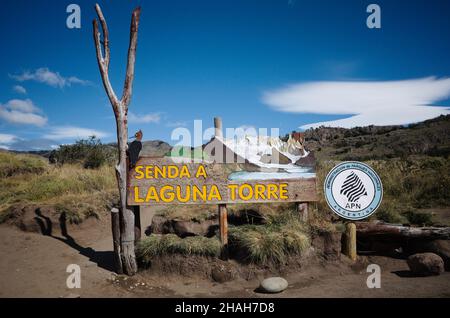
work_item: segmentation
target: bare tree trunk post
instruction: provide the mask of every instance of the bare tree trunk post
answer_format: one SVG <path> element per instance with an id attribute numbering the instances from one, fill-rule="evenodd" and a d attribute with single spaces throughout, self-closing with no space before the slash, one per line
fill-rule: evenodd
<path id="1" fill-rule="evenodd" d="M 219 219 L 220 235 L 220 239 L 222 247 L 221 256 L 222 259 L 227 260 L 228 258 L 228 230 L 227 213 L 227 209 L 226 204 L 219 204 Z"/>
<path id="2" fill-rule="evenodd" d="M 137 266 L 134 249 L 135 249 L 134 216 L 133 211 L 127 207 L 127 176 L 128 172 L 126 155 L 128 135 L 127 128 L 127 119 L 128 107 L 132 93 L 132 86 L 134 75 L 134 69 L 137 41 L 137 37 L 140 14 L 140 7 L 136 8 L 132 14 L 130 30 L 130 38 L 126 74 L 123 91 L 122 98 L 118 99 L 111 85 L 108 74 L 110 58 L 109 35 L 107 25 L 99 5 L 97 3 L 95 7 L 103 32 L 103 42 L 100 41 L 100 35 L 97 20 L 93 20 L 94 39 L 98 64 L 105 90 L 113 108 L 116 120 L 119 157 L 119 161 L 116 167 L 116 174 L 120 197 L 120 206 L 119 213 L 121 226 L 120 237 L 121 246 L 120 251 L 120 257 L 123 269 L 126 274 L 131 275 L 137 273 Z"/>
<path id="3" fill-rule="evenodd" d="M 223 259 L 228 259 L 228 230 L 227 209 L 226 204 L 219 204 L 218 208 L 219 220 L 220 236 L 221 246 L 222 244 L 221 257 Z M 222 121 L 220 117 L 215 117 L 214 120 L 215 133 L 215 137 L 223 138 Z"/>
<path id="4" fill-rule="evenodd" d="M 296 205 L 297 212 L 299 213 L 301 221 L 303 222 L 307 222 L 309 218 L 308 213 L 308 203 L 306 202 L 297 202 Z"/>

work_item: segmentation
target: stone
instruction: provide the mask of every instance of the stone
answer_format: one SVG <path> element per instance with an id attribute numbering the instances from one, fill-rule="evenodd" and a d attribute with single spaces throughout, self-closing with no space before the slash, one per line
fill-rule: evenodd
<path id="1" fill-rule="evenodd" d="M 284 278 L 280 277 L 270 277 L 272 278 L 267 278 L 262 281 L 259 288 L 262 292 L 271 293 L 279 293 L 283 291 L 288 287 L 288 283 Z"/>
<path id="2" fill-rule="evenodd" d="M 218 226 L 218 220 L 207 220 L 198 222 L 196 221 L 172 220 L 172 226 L 176 235 L 183 238 L 189 236 L 207 236 L 210 232 L 210 227 Z"/>
<path id="3" fill-rule="evenodd" d="M 424 276 L 439 275 L 444 272 L 444 263 L 442 259 L 439 255 L 432 253 L 420 253 L 409 256 L 407 260 L 408 265 L 412 273 L 417 275 Z"/>
<path id="4" fill-rule="evenodd" d="M 429 241 L 417 240 L 411 240 L 407 247 L 407 252 L 411 254 L 428 252 L 437 254 L 443 259 L 445 268 L 446 271 L 450 271 L 450 240 L 433 240 Z"/>
<path id="5" fill-rule="evenodd" d="M 170 220 L 165 217 L 158 215 L 154 215 L 156 216 L 153 216 L 151 225 L 149 226 L 145 232 L 146 235 L 155 234 L 171 234 L 175 233 L 172 224 Z"/>

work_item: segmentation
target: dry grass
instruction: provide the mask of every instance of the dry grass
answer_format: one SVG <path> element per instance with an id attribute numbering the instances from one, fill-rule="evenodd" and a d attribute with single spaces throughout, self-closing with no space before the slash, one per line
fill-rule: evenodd
<path id="1" fill-rule="evenodd" d="M 15 154 L 7 152 L 0 152 L 0 178 L 4 178 L 16 175 L 24 174 L 29 173 L 34 173 L 38 174 L 43 172 L 46 168 L 47 164 L 44 158 L 37 156 L 29 155 L 25 155 Z"/>
<path id="2" fill-rule="evenodd" d="M 98 212 L 106 210 L 106 206 L 116 199 L 117 195 L 114 168 L 109 166 L 103 166 L 98 169 L 85 169 L 79 165 L 73 165 L 53 166 L 46 163 L 43 159 L 32 156 L 24 155 L 7 154 L 9 159 L 8 163 L 2 162 L 2 166 L 9 171 L 17 171 L 8 177 L 0 177 L 0 220 L 4 218 L 12 206 L 16 204 L 38 204 L 53 205 L 57 211 L 65 212 L 69 215 L 74 215 L 74 221 L 78 222 L 88 216 L 97 215 Z M 39 172 L 29 168 L 39 166 Z M 28 168 L 20 166 L 31 163 Z"/>

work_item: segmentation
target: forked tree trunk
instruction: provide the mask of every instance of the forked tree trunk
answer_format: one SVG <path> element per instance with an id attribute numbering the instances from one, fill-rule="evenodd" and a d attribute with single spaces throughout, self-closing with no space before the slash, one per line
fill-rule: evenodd
<path id="1" fill-rule="evenodd" d="M 132 84 L 134 76 L 134 69 L 137 41 L 137 37 L 140 14 L 140 7 L 136 8 L 132 14 L 126 74 L 123 91 L 122 98 L 118 99 L 111 85 L 108 74 L 110 58 L 109 35 L 107 25 L 99 5 L 97 3 L 95 7 L 103 32 L 103 41 L 100 40 L 100 35 L 97 20 L 93 20 L 94 39 L 96 50 L 97 59 L 104 87 L 113 108 L 116 120 L 119 160 L 116 166 L 116 174 L 120 197 L 120 208 L 119 212 L 120 220 L 120 249 L 114 253 L 120 253 L 114 258 L 121 264 L 116 264 L 116 268 L 122 268 L 125 273 L 129 275 L 134 275 L 137 271 L 137 265 L 135 256 L 134 225 L 134 214 L 127 206 L 127 176 L 128 172 L 126 151 L 128 138 L 127 127 L 127 119 L 128 107 L 132 93 Z M 117 235 L 118 231 L 113 229 L 113 240 L 118 241 Z"/>

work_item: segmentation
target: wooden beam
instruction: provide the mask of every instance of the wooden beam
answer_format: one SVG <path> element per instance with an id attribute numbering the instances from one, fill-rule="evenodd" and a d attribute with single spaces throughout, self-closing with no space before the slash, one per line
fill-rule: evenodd
<path id="1" fill-rule="evenodd" d="M 379 222 L 357 222 L 356 226 L 358 234 L 361 238 L 368 237 L 382 237 L 392 239 L 402 239 L 416 238 L 429 239 L 450 239 L 450 227 L 414 227 L 406 226 L 395 224 L 391 224 Z"/>
<path id="2" fill-rule="evenodd" d="M 226 204 L 219 204 L 219 219 L 220 235 L 220 239 L 222 246 L 222 256 L 221 254 L 222 259 L 228 259 L 228 228 L 227 213 L 227 209 Z"/>

